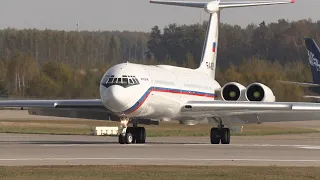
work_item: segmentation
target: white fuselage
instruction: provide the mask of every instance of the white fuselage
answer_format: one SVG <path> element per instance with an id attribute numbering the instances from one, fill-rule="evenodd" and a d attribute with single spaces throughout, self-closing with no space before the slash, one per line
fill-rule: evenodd
<path id="1" fill-rule="evenodd" d="M 180 119 L 180 109 L 186 102 L 196 100 L 207 101 L 205 100 L 212 101 L 215 97 L 215 90 L 222 88 L 219 83 L 201 71 L 185 68 L 163 65 L 154 66 L 150 65 L 144 65 L 128 63 L 123 63 L 114 66 L 107 71 L 101 80 L 100 91 L 101 99 L 106 108 L 121 116 L 130 117 L 149 118 L 154 119 L 171 118 Z"/>

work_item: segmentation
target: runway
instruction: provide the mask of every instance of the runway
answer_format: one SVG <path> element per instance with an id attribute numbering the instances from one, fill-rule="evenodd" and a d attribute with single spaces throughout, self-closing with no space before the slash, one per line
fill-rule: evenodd
<path id="1" fill-rule="evenodd" d="M 292 135 L 283 135 L 252 137 L 232 137 L 232 144 L 228 145 L 210 145 L 208 137 L 185 137 L 147 138 L 147 144 L 141 144 L 123 145 L 117 144 L 117 137 L 77 136 L 51 135 L 0 134 L 0 166 L 25 165 L 117 165 L 121 164 L 130 165 L 245 165 L 256 166 L 267 165 L 290 166 L 320 166 L 320 138 L 319 134 Z"/>

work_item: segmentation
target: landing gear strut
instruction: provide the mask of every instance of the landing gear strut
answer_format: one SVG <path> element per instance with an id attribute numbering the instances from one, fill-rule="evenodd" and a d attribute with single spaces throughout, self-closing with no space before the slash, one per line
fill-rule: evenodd
<path id="1" fill-rule="evenodd" d="M 224 128 L 224 124 L 223 126 L 221 119 L 219 122 L 219 124 L 217 128 L 212 128 L 210 134 L 211 145 L 212 144 L 219 144 L 221 141 L 221 144 L 230 144 L 230 129 L 228 128 Z"/>
<path id="2" fill-rule="evenodd" d="M 145 143 L 146 137 L 146 132 L 144 127 L 137 127 L 138 123 L 134 120 L 132 124 L 133 124 L 133 127 L 128 127 L 129 120 L 127 119 L 121 119 L 121 125 L 123 129 L 122 130 L 121 134 L 119 134 L 118 141 L 121 144 L 129 144 L 136 143 L 138 144 Z"/>

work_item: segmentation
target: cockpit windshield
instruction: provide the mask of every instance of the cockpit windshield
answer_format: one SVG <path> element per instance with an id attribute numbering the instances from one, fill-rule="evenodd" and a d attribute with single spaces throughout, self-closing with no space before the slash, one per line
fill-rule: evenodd
<path id="1" fill-rule="evenodd" d="M 135 76 L 127 75 L 122 75 L 122 77 L 116 77 L 113 75 L 107 75 L 103 80 L 101 84 L 107 88 L 113 85 L 119 85 L 126 88 L 127 87 L 140 84 L 138 80 Z"/>

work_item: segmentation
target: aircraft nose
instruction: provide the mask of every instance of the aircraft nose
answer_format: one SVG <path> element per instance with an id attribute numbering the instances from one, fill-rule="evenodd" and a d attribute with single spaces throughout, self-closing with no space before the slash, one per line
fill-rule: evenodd
<path id="1" fill-rule="evenodd" d="M 126 107 L 128 103 L 126 97 L 126 95 L 124 91 L 124 88 L 120 86 L 115 85 L 107 88 L 104 88 L 104 92 L 102 93 L 102 97 L 101 97 L 104 104 L 109 110 L 116 112 L 121 112 L 126 110 Z"/>

